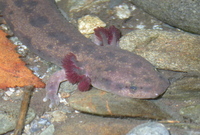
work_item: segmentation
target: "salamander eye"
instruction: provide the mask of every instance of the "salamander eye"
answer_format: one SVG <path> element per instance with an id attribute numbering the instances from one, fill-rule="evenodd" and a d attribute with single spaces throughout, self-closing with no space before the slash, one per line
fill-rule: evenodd
<path id="1" fill-rule="evenodd" d="M 137 90 L 137 87 L 135 86 L 130 86 L 130 89 L 135 90 Z"/>

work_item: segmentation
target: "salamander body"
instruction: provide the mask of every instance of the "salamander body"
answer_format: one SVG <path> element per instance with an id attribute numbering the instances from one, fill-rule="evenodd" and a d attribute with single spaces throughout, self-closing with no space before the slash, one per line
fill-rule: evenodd
<path id="1" fill-rule="evenodd" d="M 0 0 L 1 9 L 3 12 L 4 18 L 13 31 L 16 36 L 35 53 L 46 60 L 56 64 L 61 67 L 63 66 L 63 59 L 67 57 L 67 62 L 65 66 L 71 65 L 74 69 L 67 69 L 77 72 L 81 75 L 84 75 L 89 81 L 93 87 L 123 96 L 146 99 L 149 98 L 155 98 L 164 93 L 169 85 L 169 81 L 162 77 L 149 62 L 140 56 L 113 46 L 98 46 L 82 35 L 63 17 L 57 8 L 53 0 Z M 48 99 L 54 100 L 49 95 Z M 59 72 L 59 76 L 60 75 L 64 72 Z M 74 70 L 78 68 L 78 72 Z"/>

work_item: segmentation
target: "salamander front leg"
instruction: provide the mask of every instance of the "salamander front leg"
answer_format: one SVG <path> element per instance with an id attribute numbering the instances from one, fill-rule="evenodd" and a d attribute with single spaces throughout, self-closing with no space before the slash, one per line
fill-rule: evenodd
<path id="1" fill-rule="evenodd" d="M 46 96 L 43 100 L 45 103 L 47 100 L 51 100 L 49 101 L 51 102 L 49 106 L 51 108 L 55 105 L 59 105 L 59 98 L 57 94 L 59 89 L 59 86 L 61 82 L 66 81 L 66 77 L 65 70 L 63 69 L 61 70 L 60 70 L 56 72 L 52 75 L 51 76 L 47 83 L 46 84 L 46 88 L 45 86 L 46 92 Z"/>

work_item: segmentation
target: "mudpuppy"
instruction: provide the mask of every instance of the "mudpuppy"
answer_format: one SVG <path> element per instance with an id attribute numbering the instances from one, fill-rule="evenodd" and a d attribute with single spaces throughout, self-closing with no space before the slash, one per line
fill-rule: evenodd
<path id="1" fill-rule="evenodd" d="M 14 33 L 23 43 L 29 47 L 29 49 L 44 59 L 53 63 L 63 68 L 64 69 L 54 73 L 46 85 L 47 93 L 45 100 L 51 100 L 51 105 L 60 103 L 57 94 L 59 83 L 66 79 L 72 83 L 78 83 L 78 89 L 82 91 L 86 91 L 93 87 L 119 95 L 134 98 L 144 99 L 155 98 L 164 93 L 169 85 L 168 80 L 161 76 L 159 72 L 157 72 L 154 66 L 149 62 L 140 56 L 116 47 L 117 40 L 115 36 L 119 36 L 115 33 L 115 28 L 110 27 L 111 38 L 106 38 L 106 34 L 103 32 L 98 34 L 98 29 L 96 34 L 99 40 L 103 42 L 104 46 L 98 45 L 100 46 L 95 45 L 91 40 L 86 38 L 64 18 L 58 9 L 53 0 L 0 0 L 0 8 L 2 11 L 4 18 Z M 112 45 L 104 45 L 108 43 Z"/>

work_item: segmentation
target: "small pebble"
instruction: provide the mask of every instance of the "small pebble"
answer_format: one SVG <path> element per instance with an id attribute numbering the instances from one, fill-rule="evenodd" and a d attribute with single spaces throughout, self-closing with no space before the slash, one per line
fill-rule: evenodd
<path id="1" fill-rule="evenodd" d="M 123 4 L 115 7 L 116 16 L 120 19 L 126 19 L 130 17 L 131 15 L 131 10 L 130 10 L 128 5 L 127 4 Z"/>
<path id="2" fill-rule="evenodd" d="M 94 33 L 94 29 L 98 27 L 104 27 L 107 25 L 101 20 L 99 20 L 101 19 L 95 16 L 94 16 L 87 15 L 83 17 L 78 20 L 78 27 L 80 32 L 87 37 L 90 37 L 86 35 L 89 35 Z"/>

